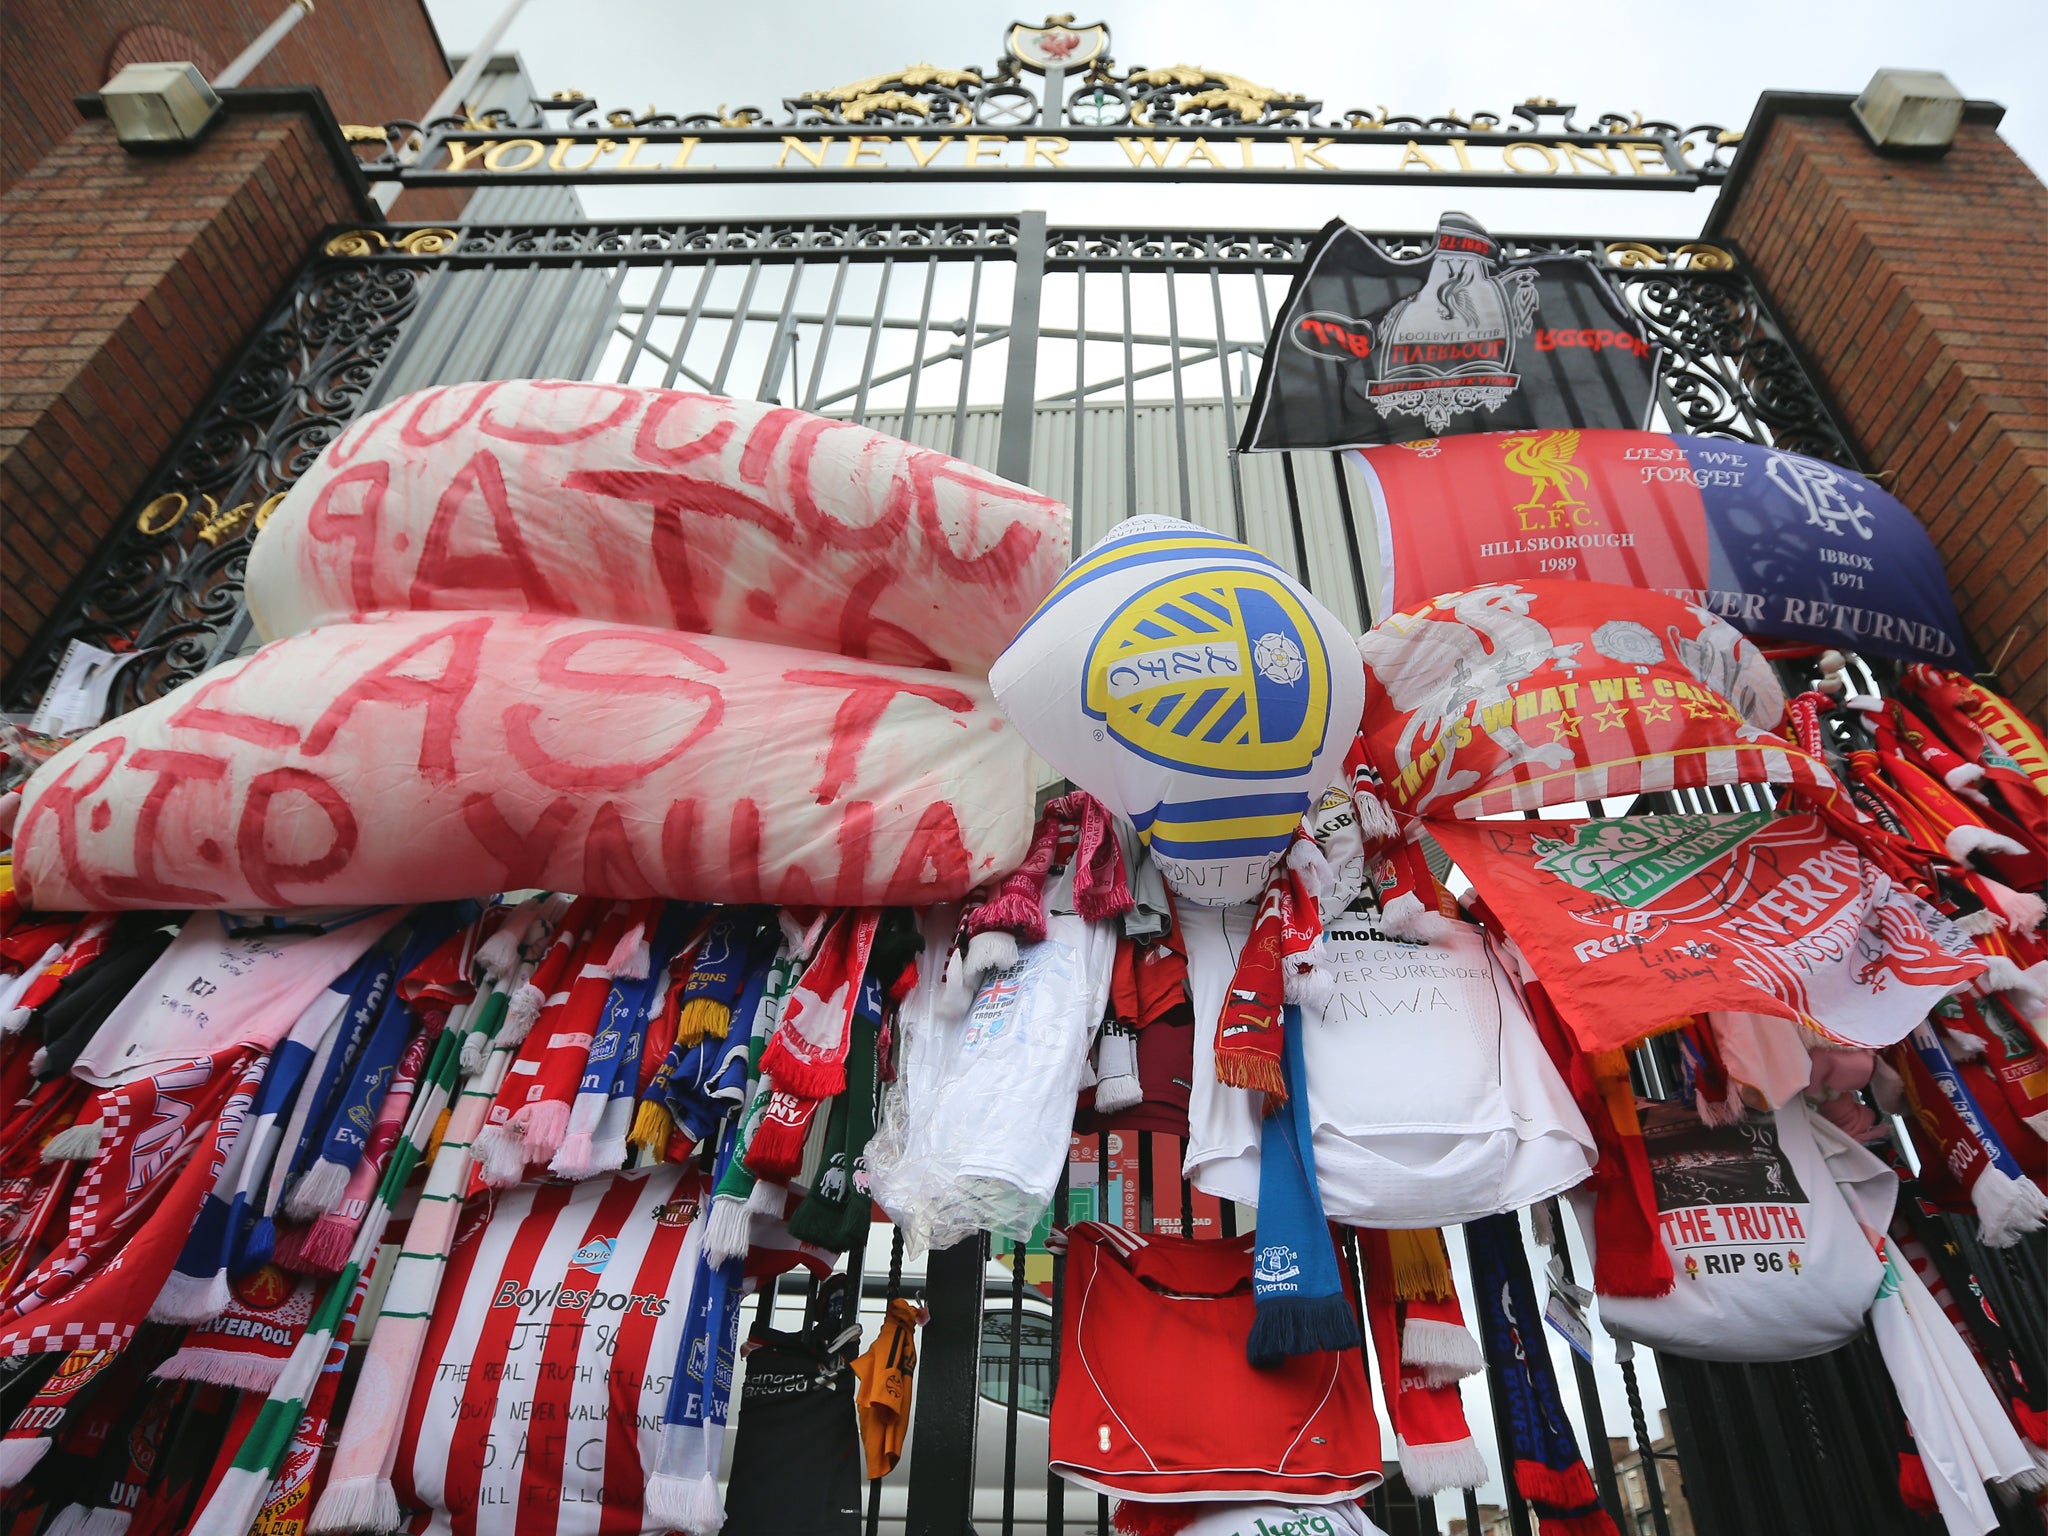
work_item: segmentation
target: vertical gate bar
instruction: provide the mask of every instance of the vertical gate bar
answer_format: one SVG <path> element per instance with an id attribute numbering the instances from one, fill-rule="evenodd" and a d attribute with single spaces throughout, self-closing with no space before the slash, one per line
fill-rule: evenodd
<path id="1" fill-rule="evenodd" d="M 1226 345 L 1226 320 L 1221 288 L 1219 266 L 1211 265 L 1209 270 L 1217 338 L 1217 358 L 1227 437 L 1227 460 L 1235 523 L 1235 535 L 1240 542 L 1247 541 L 1248 533 L 1241 467 L 1237 450 L 1239 428 L 1234 396 L 1229 373 L 1230 352 Z"/>
<path id="2" fill-rule="evenodd" d="M 875 365 L 886 316 L 886 306 L 896 261 L 888 260 L 882 264 L 877 289 L 873 319 L 870 325 L 852 418 L 856 424 L 865 425 L 870 381 L 874 375 Z"/>
<path id="3" fill-rule="evenodd" d="M 1076 321 L 1075 392 L 1072 423 L 1073 459 L 1070 544 L 1076 557 L 1081 552 L 1084 485 L 1085 426 L 1087 402 L 1084 392 L 1087 337 L 1085 308 L 1087 269 L 1082 267 L 1076 270 Z"/>
<path id="4" fill-rule="evenodd" d="M 1332 453 L 1331 460 L 1340 514 L 1343 525 L 1347 556 L 1350 566 L 1361 630 L 1370 627 L 1374 620 L 1373 596 L 1368 593 L 1354 508 L 1344 467 L 1342 451 Z"/>
<path id="5" fill-rule="evenodd" d="M 1157 1228 L 1153 1162 L 1153 1148 L 1149 1133 L 1141 1131 L 1137 1134 L 1138 1148 L 1139 1231 L 1152 1234 Z"/>
<path id="6" fill-rule="evenodd" d="M 741 291 L 728 324 L 728 331 L 717 368 L 711 381 L 710 393 L 723 394 L 740 338 L 749 321 L 752 297 L 764 264 L 757 258 L 749 263 Z M 679 367 L 681 355 L 680 350 L 674 359 Z"/>
<path id="7" fill-rule="evenodd" d="M 977 328 L 979 294 L 982 280 L 984 258 L 977 254 L 972 261 L 970 291 L 964 330 L 960 380 L 949 452 L 955 458 L 963 457 L 967 409 L 972 367 L 979 343 Z"/>
<path id="8" fill-rule="evenodd" d="M 834 279 L 823 318 L 810 376 L 801 407 L 809 411 L 816 411 L 820 392 L 825 360 L 836 324 L 845 281 L 850 264 L 848 258 L 842 257 L 836 265 Z"/>
<path id="9" fill-rule="evenodd" d="M 782 307 L 778 315 L 756 399 L 778 404 L 783 372 L 787 366 L 786 357 L 792 356 L 793 340 L 790 323 L 805 264 L 800 258 L 790 268 Z"/>
<path id="10" fill-rule="evenodd" d="M 1022 486 L 1030 482 L 1036 409 L 1035 394 L 1041 323 L 1042 294 L 1047 248 L 1047 220 L 1043 210 L 1024 210 L 1019 214 L 1010 327 L 996 469 L 998 475 Z M 1078 518 L 1078 500 L 1073 513 Z"/>
<path id="11" fill-rule="evenodd" d="M 446 375 L 458 349 L 477 313 L 497 271 L 497 263 L 486 263 L 479 271 L 479 277 L 474 290 L 464 305 L 461 322 L 452 327 L 448 340 L 435 366 L 428 375 L 431 380 L 439 381 Z"/>
<path id="12" fill-rule="evenodd" d="M 577 364 L 574 376 L 580 380 L 589 377 L 601 358 L 603 350 L 615 328 L 620 308 L 620 297 L 630 266 L 623 259 L 615 264 L 613 277 L 608 285 L 600 317 L 592 327 L 591 338 Z"/>
<path id="13" fill-rule="evenodd" d="M 1588 1443 L 1587 1447 L 1593 1479 L 1601 1501 L 1619 1523 L 1623 1514 L 1611 1449 L 1608 1442 L 1602 1401 L 1594 1368 L 1577 1350 L 1569 1350 L 1575 1373 Z M 1558 1199 L 1552 1197 L 1545 1201 L 1551 1234 L 1549 1251 L 1560 1262 L 1562 1277 L 1568 1285 L 1576 1280 Z"/>
<path id="14" fill-rule="evenodd" d="M 545 325 L 535 328 L 535 339 L 530 354 L 514 377 L 534 378 L 546 353 L 547 347 L 558 331 L 584 265 L 580 259 L 570 265 Z"/>
<path id="15" fill-rule="evenodd" d="M 1466 1529 L 1468 1536 L 1479 1536 L 1481 1529 L 1479 1507 L 1476 1490 L 1468 1487 L 1462 1490 Z"/>
<path id="16" fill-rule="evenodd" d="M 1642 1401 L 1638 1376 L 1635 1369 L 1633 1343 L 1618 1340 L 1616 1352 L 1621 1371 L 1639 1458 L 1644 1466 L 1655 1536 L 1670 1536 L 1669 1526 L 1657 1463 Z M 1672 1394 L 1666 1389 L 1667 1403 Z"/>
<path id="17" fill-rule="evenodd" d="M 1010 1324 L 1008 1390 L 1006 1394 L 1004 1476 L 1002 1515 L 1002 1536 L 1014 1536 L 1016 1516 L 1017 1454 L 1018 1424 L 1022 1386 L 1022 1355 L 1021 1344 L 1024 1280 L 1027 1244 L 1013 1242 L 1011 1250 Z"/>
<path id="18" fill-rule="evenodd" d="M 1129 517 L 1138 515 L 1137 474 L 1137 443 L 1135 425 L 1134 336 L 1131 309 L 1131 268 L 1126 264 L 1120 268 L 1122 299 L 1122 336 L 1123 358 L 1126 505 L 1124 516 Z"/>
<path id="19" fill-rule="evenodd" d="M 426 284 L 431 278 L 434 285 L 417 304 L 389 358 L 378 369 L 376 379 L 365 393 L 357 414 L 364 414 L 381 406 L 398 374 L 398 370 L 407 359 L 424 334 L 426 323 L 450 292 L 443 280 L 452 269 L 449 262 L 444 260 L 418 274 L 415 286 Z"/>
<path id="20" fill-rule="evenodd" d="M 1291 533 L 1296 563 L 1295 574 L 1305 588 L 1313 592 L 1314 588 L 1308 561 L 1306 535 L 1294 465 L 1295 453 L 1289 451 L 1280 454 L 1283 482 L 1287 500 Z"/>
<path id="21" fill-rule="evenodd" d="M 1052 1256 L 1051 1331 L 1048 1359 L 1047 1398 L 1057 1391 L 1061 1352 L 1061 1326 L 1065 1296 L 1065 1253 L 1062 1245 Z M 1047 1470 L 1045 1524 L 1046 1536 L 1064 1536 L 1065 1480 L 1051 1466 L 1049 1457 Z M 1070 1226 L 1070 1175 L 1064 1165 L 1056 1191 L 1053 1219 L 1056 1226 Z"/>
<path id="22" fill-rule="evenodd" d="M 1481 1327 L 1479 1333 L 1486 1370 L 1488 1402 L 1493 1423 L 1498 1465 L 1501 1471 L 1512 1536 L 1534 1536 L 1530 1510 L 1514 1481 L 1512 1443 L 1506 1420 L 1503 1368 L 1491 1336 L 1492 1329 Z M 1468 1294 L 1476 1294 L 1476 1284 L 1472 1277 L 1472 1263 L 1467 1238 Z"/>
<path id="23" fill-rule="evenodd" d="M 929 1317 L 924 1334 L 908 1498 L 906 1536 L 958 1536 L 971 1529 L 975 1473 L 986 1234 L 977 1233 L 928 1256 L 926 1294 Z"/>
<path id="24" fill-rule="evenodd" d="M 718 265 L 716 257 L 706 259 L 691 305 L 665 368 L 661 388 L 672 388 L 682 366 L 713 282 Z"/>
<path id="25" fill-rule="evenodd" d="M 900 1291 L 904 1244 L 902 1229 L 892 1226 L 891 1251 L 889 1272 L 885 1293 L 885 1308 L 896 1299 Z M 869 1480 L 866 1532 L 866 1536 L 879 1536 L 879 1528 L 882 1478 L 874 1478 Z"/>
<path id="26" fill-rule="evenodd" d="M 674 257 L 670 257 L 663 262 L 644 306 L 630 343 L 628 352 L 619 374 L 618 382 L 630 384 L 633 371 L 646 347 L 651 330 L 675 269 Z M 679 351 L 673 356 L 680 357 Z"/>
<path id="27" fill-rule="evenodd" d="M 482 379 L 489 379 L 493 375 L 502 356 L 527 305 L 533 288 L 544 268 L 537 262 L 526 267 L 511 307 L 478 375 Z"/>
<path id="28" fill-rule="evenodd" d="M 915 416 L 922 373 L 925 367 L 930 315 L 936 284 L 938 258 L 934 255 L 927 260 L 923 292 L 906 387 L 906 395 L 901 417 L 899 435 L 905 442 L 915 442 Z"/>
<path id="29" fill-rule="evenodd" d="M 1168 308 L 1169 369 L 1172 386 L 1177 453 L 1180 515 L 1183 520 L 1192 522 L 1191 477 L 1187 439 L 1184 389 L 1179 355 L 1181 348 L 1176 290 L 1177 274 L 1170 269 L 1164 274 Z"/>
<path id="30" fill-rule="evenodd" d="M 1119 1198 L 1112 1209 L 1110 1202 L 1111 1189 L 1109 1179 L 1109 1135 L 1105 1132 L 1097 1132 L 1098 1188 L 1100 1193 L 1101 1219 L 1109 1223 L 1120 1226 L 1124 1224 L 1124 1202 Z M 1109 1500 L 1106 1494 L 1097 1493 L 1096 1536 L 1109 1536 Z"/>

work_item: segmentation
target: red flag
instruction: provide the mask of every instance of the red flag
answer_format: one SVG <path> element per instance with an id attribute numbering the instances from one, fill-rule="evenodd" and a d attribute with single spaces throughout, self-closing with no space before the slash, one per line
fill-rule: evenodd
<path id="1" fill-rule="evenodd" d="M 1649 816 L 1585 822 L 1437 823 L 1433 830 L 1523 951 L 1584 1050 L 1615 1049 L 1690 1015 L 1716 1010 L 1758 1012 L 1794 1019 L 1843 1045 L 1874 1047 L 1900 1040 L 1943 997 L 1984 973 L 1986 961 L 1955 928 L 1925 903 L 1896 886 L 1815 815 L 1758 814 Z"/>

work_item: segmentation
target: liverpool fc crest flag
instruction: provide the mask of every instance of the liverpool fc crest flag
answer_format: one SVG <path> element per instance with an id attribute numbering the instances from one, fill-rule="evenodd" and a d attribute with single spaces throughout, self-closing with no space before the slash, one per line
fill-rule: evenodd
<path id="1" fill-rule="evenodd" d="M 1500 244 L 1466 214 L 1448 213 L 1440 221 L 1432 249 L 1422 258 L 1400 260 L 1340 220 L 1326 226 L 1308 252 L 1271 335 L 1241 441 L 1240 450 L 1337 449 L 1483 431 L 1578 427 L 1643 428 L 1649 420 L 1660 353 L 1594 263 L 1572 255 L 1508 261 Z"/>

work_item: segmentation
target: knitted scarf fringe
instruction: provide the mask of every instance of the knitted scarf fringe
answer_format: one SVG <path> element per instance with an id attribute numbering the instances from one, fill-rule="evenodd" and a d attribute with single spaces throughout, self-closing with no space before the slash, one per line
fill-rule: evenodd
<path id="1" fill-rule="evenodd" d="M 1274 1059 L 1237 1054 L 1219 1055 L 1213 1060 L 1217 1079 L 1228 1086 L 1262 1092 L 1277 1099 L 1285 1094 L 1285 1085 L 1280 1063 Z"/>

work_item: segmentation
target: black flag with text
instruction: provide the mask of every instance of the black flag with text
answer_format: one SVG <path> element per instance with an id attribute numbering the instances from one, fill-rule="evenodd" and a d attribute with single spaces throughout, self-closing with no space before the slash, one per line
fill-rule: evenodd
<path id="1" fill-rule="evenodd" d="M 1270 337 L 1239 447 L 1247 452 L 1360 447 L 1471 432 L 1575 427 L 1642 429 L 1648 427 L 1661 354 L 1593 261 L 1569 255 L 1506 262 L 1500 245 L 1466 214 L 1446 213 L 1440 221 L 1433 251 L 1418 259 L 1398 260 L 1341 220 L 1326 225 L 1310 249 Z"/>

